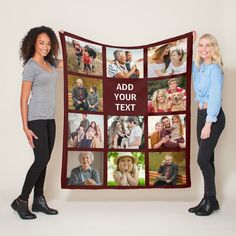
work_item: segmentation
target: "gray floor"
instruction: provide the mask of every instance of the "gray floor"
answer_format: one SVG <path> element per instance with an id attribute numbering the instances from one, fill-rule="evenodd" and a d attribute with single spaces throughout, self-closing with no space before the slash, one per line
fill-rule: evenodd
<path id="1" fill-rule="evenodd" d="M 203 236 L 208 235 L 220 236 L 225 235 L 234 235 L 236 220 L 236 213 L 235 215 L 236 206 L 233 206 L 233 201 L 226 201 L 221 204 L 221 210 L 208 217 L 199 217 L 187 212 L 188 207 L 193 205 L 197 202 L 117 202 L 101 202 L 51 201 L 49 206 L 53 206 L 59 210 L 60 214 L 56 216 L 48 216 L 38 212 L 36 220 L 26 221 L 21 220 L 15 212 L 9 207 L 8 203 L 1 204 L 0 215 L 0 236 L 24 236 L 32 235 L 36 236 L 49 235 L 54 235 L 58 236 L 65 235 L 107 235 L 111 236 L 132 235 L 138 236 L 151 235 L 176 235 L 185 236 L 199 235 Z"/>

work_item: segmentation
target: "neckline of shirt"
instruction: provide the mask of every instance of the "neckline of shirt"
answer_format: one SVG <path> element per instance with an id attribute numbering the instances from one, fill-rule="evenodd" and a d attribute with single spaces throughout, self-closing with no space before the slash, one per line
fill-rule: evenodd
<path id="1" fill-rule="evenodd" d="M 37 62 L 32 58 L 29 59 L 32 61 L 45 72 L 49 73 L 50 74 L 54 73 L 54 68 L 49 64 L 51 63 L 46 62 L 49 66 L 51 69 L 51 71 L 46 70 L 44 67 L 43 67 Z"/>

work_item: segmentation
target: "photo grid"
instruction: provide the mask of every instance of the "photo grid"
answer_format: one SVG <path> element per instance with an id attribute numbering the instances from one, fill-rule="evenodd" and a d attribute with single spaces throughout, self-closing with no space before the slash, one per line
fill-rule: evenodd
<path id="1" fill-rule="evenodd" d="M 186 161 L 187 155 L 186 148 L 188 144 L 186 116 L 189 104 L 187 103 L 189 94 L 187 70 L 187 37 L 164 44 L 148 46 L 136 49 L 130 48 L 110 47 L 81 39 L 75 36 L 65 36 L 65 44 L 67 77 L 66 78 L 67 87 L 65 96 L 67 101 L 67 139 L 65 147 L 67 155 L 66 160 L 67 168 L 65 172 L 63 188 L 148 188 L 186 186 Z M 104 91 L 104 84 L 107 80 L 112 80 L 117 83 L 127 83 L 131 81 L 146 81 L 146 85 L 147 101 L 146 106 L 138 115 L 128 111 L 125 115 L 118 112 L 114 115 L 106 114 L 106 91 Z"/>

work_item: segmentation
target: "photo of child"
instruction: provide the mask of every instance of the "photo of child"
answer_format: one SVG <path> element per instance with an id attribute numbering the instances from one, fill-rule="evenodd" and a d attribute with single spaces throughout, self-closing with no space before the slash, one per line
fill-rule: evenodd
<path id="1" fill-rule="evenodd" d="M 67 62 L 68 62 L 67 66 L 67 70 L 70 72 L 77 72 L 77 73 L 93 75 L 99 76 L 103 76 L 102 59 L 102 46 L 73 38 L 71 37 L 65 36 L 66 41 L 66 45 L 67 57 L 68 57 Z"/>
<path id="2" fill-rule="evenodd" d="M 109 152 L 108 155 L 108 186 L 141 186 L 145 185 L 145 172 L 144 153 L 136 152 Z"/>

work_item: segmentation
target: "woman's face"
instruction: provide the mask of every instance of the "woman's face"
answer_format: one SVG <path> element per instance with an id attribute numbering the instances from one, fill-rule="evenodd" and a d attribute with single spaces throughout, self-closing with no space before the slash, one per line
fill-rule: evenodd
<path id="1" fill-rule="evenodd" d="M 121 130 L 121 123 L 119 122 L 117 122 L 116 127 L 116 129 Z"/>
<path id="2" fill-rule="evenodd" d="M 46 57 L 49 52 L 50 52 L 51 48 L 51 41 L 47 34 L 46 33 L 42 33 L 40 34 L 39 34 L 36 40 L 35 45 L 35 52 L 34 56 L 35 55 L 42 57 Z"/>
<path id="3" fill-rule="evenodd" d="M 158 123 L 157 125 L 156 123 L 155 129 L 158 133 L 159 132 L 163 130 L 163 126 L 162 123 Z"/>
<path id="4" fill-rule="evenodd" d="M 164 95 L 160 94 L 158 94 L 157 97 L 157 101 L 160 103 L 164 103 L 165 102 L 165 98 Z"/>
<path id="5" fill-rule="evenodd" d="M 170 51 L 170 46 L 168 45 L 163 52 L 163 55 L 168 55 Z"/>
<path id="6" fill-rule="evenodd" d="M 170 58 L 171 58 L 171 62 L 174 64 L 179 62 L 181 57 L 181 55 L 178 55 L 176 51 L 173 51 Z"/>
<path id="7" fill-rule="evenodd" d="M 127 171 L 132 169 L 133 163 L 132 158 L 130 157 L 123 157 L 119 159 L 119 164 L 118 162 L 119 168 L 119 170 L 123 171 Z"/>
<path id="8" fill-rule="evenodd" d="M 209 40 L 205 38 L 201 38 L 203 39 L 200 39 L 198 47 L 198 52 L 200 56 L 204 61 L 206 63 L 210 63 L 211 61 L 213 51 L 211 46 L 210 45 Z"/>
<path id="9" fill-rule="evenodd" d="M 85 154 L 83 154 L 81 155 L 79 161 L 80 159 L 80 163 L 83 169 L 86 170 L 90 167 L 91 163 L 92 163 L 90 158 L 89 155 Z"/>

